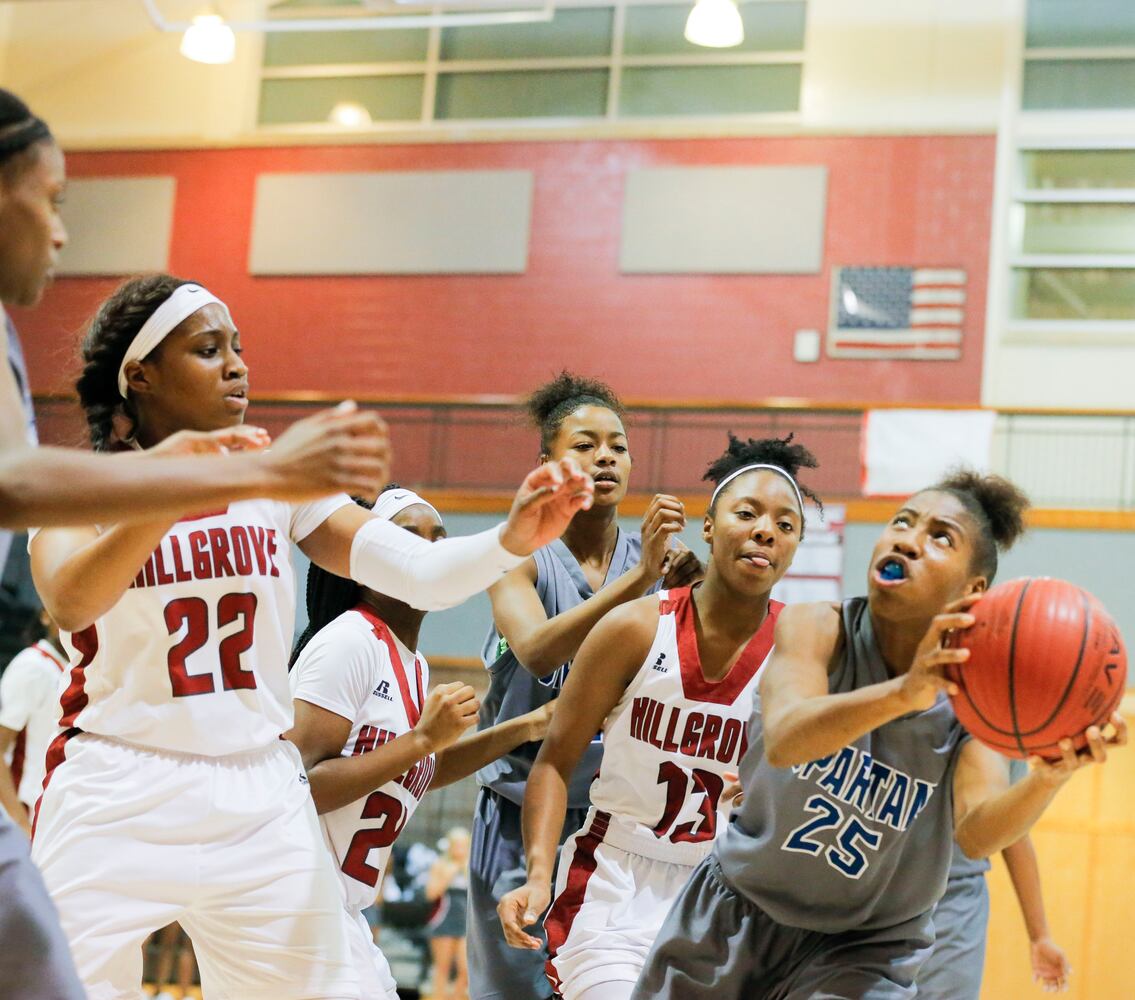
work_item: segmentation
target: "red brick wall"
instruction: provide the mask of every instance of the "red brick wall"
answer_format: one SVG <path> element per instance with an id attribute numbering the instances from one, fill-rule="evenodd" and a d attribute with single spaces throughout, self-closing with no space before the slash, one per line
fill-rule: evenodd
<path id="1" fill-rule="evenodd" d="M 244 336 L 256 391 L 321 390 L 341 394 L 523 392 L 562 366 L 602 374 L 626 396 L 747 400 L 772 396 L 865 400 L 976 402 L 979 396 L 995 142 L 991 135 L 357 146 L 71 154 L 71 176 L 174 175 L 178 183 L 170 269 L 203 282 L 228 301 Z M 247 271 L 254 180 L 259 172 L 414 170 L 523 167 L 536 173 L 529 268 L 519 276 L 251 277 Z M 624 172 L 643 165 L 822 164 L 830 169 L 824 273 L 812 276 L 622 276 L 617 268 Z M 813 365 L 792 362 L 792 337 L 797 328 L 827 329 L 832 265 L 963 266 L 969 277 L 963 357 L 959 362 L 822 361 Z M 114 280 L 62 279 L 34 314 L 18 314 L 36 390 L 67 387 L 74 332 Z"/>

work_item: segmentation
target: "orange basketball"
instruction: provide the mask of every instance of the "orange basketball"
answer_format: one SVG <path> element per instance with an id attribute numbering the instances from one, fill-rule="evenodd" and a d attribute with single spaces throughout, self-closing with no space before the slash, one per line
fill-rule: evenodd
<path id="1" fill-rule="evenodd" d="M 1090 725 L 1103 725 L 1117 708 L 1127 681 L 1127 657 L 1120 631 L 1102 604 L 1088 592 L 1067 582 L 1049 578 L 1025 578 L 993 587 L 972 609 L 976 624 L 947 638 L 947 645 L 968 648 L 971 652 L 968 662 L 950 668 L 950 676 L 961 689 L 952 699 L 958 719 L 975 738 L 1008 757 L 1024 758 L 1035 754 L 1048 759 L 1060 758 L 1059 740 L 1079 737 Z M 1085 743 L 1082 738 L 1076 740 L 1077 750 Z"/>

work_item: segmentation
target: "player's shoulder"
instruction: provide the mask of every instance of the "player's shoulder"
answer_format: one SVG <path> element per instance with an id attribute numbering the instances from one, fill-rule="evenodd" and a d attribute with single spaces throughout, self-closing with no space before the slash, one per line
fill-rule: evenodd
<path id="1" fill-rule="evenodd" d="M 606 614 L 599 623 L 609 636 L 632 641 L 639 639 L 651 641 L 657 630 L 660 613 L 660 595 L 655 593 L 618 605 Z"/>
<path id="2" fill-rule="evenodd" d="M 778 646 L 801 639 L 807 639 L 816 645 L 831 645 L 833 649 L 840 643 L 843 631 L 842 609 L 840 603 L 827 601 L 785 605 L 779 612 L 776 627 L 776 642 Z"/>
<path id="3" fill-rule="evenodd" d="M 377 664 L 386 658 L 385 645 L 376 639 L 371 624 L 356 610 L 347 610 L 334 619 L 315 634 L 304 649 L 296 665 L 296 669 L 302 669 L 306 662 L 316 659 L 331 659 L 345 664 L 360 660 Z"/>

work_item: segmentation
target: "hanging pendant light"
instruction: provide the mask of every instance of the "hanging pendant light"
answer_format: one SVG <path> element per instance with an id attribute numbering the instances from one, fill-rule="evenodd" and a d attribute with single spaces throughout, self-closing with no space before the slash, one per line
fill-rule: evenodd
<path id="1" fill-rule="evenodd" d="M 687 41 L 697 45 L 716 48 L 725 48 L 739 45 L 744 39 L 744 30 L 741 15 L 734 0 L 697 0 L 687 19 L 684 35 Z"/>
<path id="2" fill-rule="evenodd" d="M 232 62 L 235 54 L 235 34 L 219 14 L 212 13 L 195 16 L 192 20 L 192 24 L 184 33 L 180 47 L 181 54 L 194 61 L 209 64 L 226 64 Z"/>

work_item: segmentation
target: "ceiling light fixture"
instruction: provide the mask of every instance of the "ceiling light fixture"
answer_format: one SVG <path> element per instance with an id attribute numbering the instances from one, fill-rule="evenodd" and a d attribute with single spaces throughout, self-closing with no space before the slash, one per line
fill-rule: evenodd
<path id="1" fill-rule="evenodd" d="M 687 19 L 684 36 L 690 43 L 705 47 L 724 48 L 740 45 L 744 39 L 744 28 L 740 13 L 734 0 L 697 0 Z"/>
<path id="2" fill-rule="evenodd" d="M 180 52 L 187 58 L 197 62 L 214 65 L 231 63 L 235 55 L 235 36 L 233 31 L 219 14 L 209 13 L 194 17 L 191 24 L 186 30 L 181 41 Z"/>

